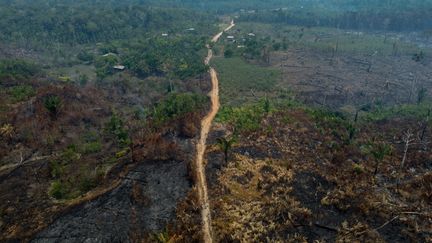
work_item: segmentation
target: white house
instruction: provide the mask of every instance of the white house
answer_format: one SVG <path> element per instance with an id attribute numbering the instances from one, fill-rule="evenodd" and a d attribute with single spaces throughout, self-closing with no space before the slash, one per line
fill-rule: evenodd
<path id="1" fill-rule="evenodd" d="M 121 65 L 116 65 L 112 67 L 116 70 L 120 70 L 121 71 L 125 70 L 125 66 Z"/>

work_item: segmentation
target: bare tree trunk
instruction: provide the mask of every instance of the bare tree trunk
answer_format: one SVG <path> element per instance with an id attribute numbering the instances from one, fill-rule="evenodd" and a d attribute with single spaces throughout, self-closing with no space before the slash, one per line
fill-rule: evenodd
<path id="1" fill-rule="evenodd" d="M 432 110 L 431 108 L 429 108 L 427 116 L 424 123 L 420 137 L 420 140 L 423 141 L 425 136 L 429 121 L 431 112 Z"/>
<path id="2" fill-rule="evenodd" d="M 401 162 L 401 168 L 403 168 L 405 164 L 407 156 L 407 153 L 410 145 L 413 140 L 412 138 L 413 134 L 409 129 L 405 134 L 403 138 L 404 144 L 405 142 L 404 154 L 403 158 Z"/>

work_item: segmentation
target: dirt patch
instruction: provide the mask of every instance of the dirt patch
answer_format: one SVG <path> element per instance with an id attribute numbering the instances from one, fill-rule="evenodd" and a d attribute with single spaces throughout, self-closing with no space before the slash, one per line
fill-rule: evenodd
<path id="1" fill-rule="evenodd" d="M 274 53 L 272 57 L 272 66 L 282 70 L 283 77 L 279 84 L 281 88 L 293 90 L 301 100 L 308 104 L 320 105 L 335 108 L 340 108 L 348 105 L 355 106 L 368 103 L 395 104 L 416 102 L 419 90 L 425 88 L 431 91 L 432 85 L 429 81 L 432 76 L 432 64 L 430 60 L 423 62 L 415 62 L 411 56 L 387 56 L 353 55 L 339 54 L 333 57 L 329 54 L 304 50 L 289 50 L 291 51 Z"/>

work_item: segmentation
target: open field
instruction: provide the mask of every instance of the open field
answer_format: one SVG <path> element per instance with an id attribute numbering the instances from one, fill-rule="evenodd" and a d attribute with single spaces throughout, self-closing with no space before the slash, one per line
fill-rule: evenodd
<path id="1" fill-rule="evenodd" d="M 231 58 L 215 57 L 212 63 L 218 71 L 221 89 L 221 103 L 224 104 L 236 105 L 250 101 L 256 100 L 268 93 L 275 92 L 275 86 L 280 76 L 280 72 L 275 68 L 270 68 L 257 66 L 250 64 L 238 57 Z"/>
<path id="2" fill-rule="evenodd" d="M 280 97 L 280 92 L 291 91 L 295 94 L 297 100 L 310 104 L 351 111 L 360 105 L 369 104 L 390 105 L 419 102 L 419 99 L 430 97 L 432 89 L 432 66 L 431 49 L 417 46 L 397 38 L 396 34 L 374 34 L 315 27 L 311 28 L 292 26 L 273 26 L 268 24 L 252 23 L 241 23 L 227 34 L 235 37 L 235 42 L 225 39 L 224 46 L 219 46 L 220 50 L 232 48 L 236 56 L 244 56 L 244 49 L 238 47 L 251 40 L 256 40 L 262 45 L 261 54 L 266 49 L 269 56 L 266 62 L 255 60 L 242 61 L 244 65 L 239 65 L 240 57 L 215 59 L 215 65 L 222 69 L 221 82 L 229 91 L 222 88 L 222 92 L 231 92 L 230 97 L 236 97 L 236 91 L 244 96 L 261 97 L 265 96 L 274 97 Z M 262 76 L 263 70 L 271 70 L 276 73 L 281 72 L 280 76 Z M 268 83 L 262 86 L 256 84 L 252 93 L 247 85 L 255 84 Z M 422 55 L 421 60 L 414 60 L 414 54 Z M 260 75 L 254 74 L 255 70 L 260 70 Z M 247 64 L 248 69 L 241 70 Z M 249 77 L 245 76 L 244 72 L 249 73 Z M 263 83 L 263 78 L 269 81 Z M 221 66 L 222 61 L 227 64 Z M 244 79 L 243 83 L 237 80 Z M 235 87 L 233 82 L 240 86 Z M 223 71 L 227 68 L 231 71 Z"/>

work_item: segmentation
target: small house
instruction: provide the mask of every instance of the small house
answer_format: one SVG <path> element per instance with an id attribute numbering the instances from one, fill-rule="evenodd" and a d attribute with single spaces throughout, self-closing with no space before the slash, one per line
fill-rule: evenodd
<path id="1" fill-rule="evenodd" d="M 117 54 L 110 52 L 105 54 L 104 53 L 103 57 L 113 56 L 117 56 Z"/>
<path id="2" fill-rule="evenodd" d="M 168 37 L 168 33 L 162 33 L 162 37 Z"/>
<path id="3" fill-rule="evenodd" d="M 125 66 L 121 65 L 116 65 L 112 67 L 116 70 L 122 71 L 125 70 Z"/>

